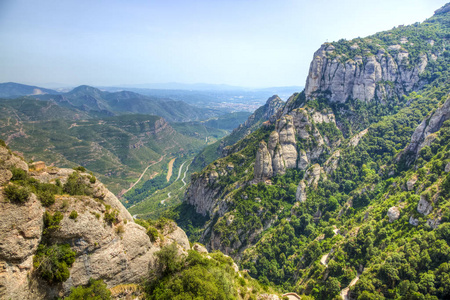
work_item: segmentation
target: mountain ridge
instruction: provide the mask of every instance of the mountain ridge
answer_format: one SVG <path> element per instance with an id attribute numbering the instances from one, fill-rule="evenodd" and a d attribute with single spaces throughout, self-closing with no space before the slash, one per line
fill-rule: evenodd
<path id="1" fill-rule="evenodd" d="M 267 124 L 237 143 L 236 151 L 209 164 L 203 171 L 193 176 L 184 201 L 207 219 L 201 230 L 200 241 L 206 244 L 208 249 L 219 249 L 238 260 L 242 268 L 249 269 L 252 276 L 320 299 L 330 299 L 341 292 L 350 297 L 393 298 L 411 295 L 443 298 L 448 294 L 439 280 L 445 280 L 438 266 L 450 256 L 434 257 L 429 266 L 416 267 L 413 276 L 399 271 L 394 280 L 386 275 L 391 264 L 408 268 L 409 247 L 415 247 L 421 238 L 428 241 L 438 239 L 441 246 L 449 250 L 448 241 L 442 233 L 448 226 L 448 178 L 447 174 L 448 156 L 445 151 L 448 143 L 447 114 L 449 100 L 450 54 L 443 47 L 450 32 L 448 12 L 442 11 L 424 22 L 396 28 L 367 37 L 324 44 L 314 55 L 304 92 L 292 95 Z M 427 272 L 437 278 L 433 288 L 413 288 Z M 413 157 L 408 160 L 402 155 L 402 151 L 413 153 Z M 390 259 L 383 262 L 378 258 L 381 253 Z M 392 239 L 383 234 L 383 228 L 392 234 Z M 401 236 L 413 236 L 412 240 L 402 240 Z M 399 286 L 399 282 L 408 287 L 403 291 Z M 354 278 L 356 283 L 344 289 Z M 433 245 L 430 252 L 440 251 Z"/>

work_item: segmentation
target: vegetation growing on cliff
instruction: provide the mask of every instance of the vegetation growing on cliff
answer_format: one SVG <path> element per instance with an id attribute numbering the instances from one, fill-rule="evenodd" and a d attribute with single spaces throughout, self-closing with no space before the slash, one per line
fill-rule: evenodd
<path id="1" fill-rule="evenodd" d="M 170 244 L 157 253 L 158 261 L 158 271 L 152 275 L 146 287 L 146 291 L 149 299 L 211 299 L 215 300 L 236 299 L 255 299 L 258 294 L 273 292 L 266 286 L 261 285 L 246 274 L 238 273 L 233 266 L 233 260 L 219 252 L 211 253 L 207 255 L 199 253 L 193 250 L 189 250 L 186 257 L 180 257 L 176 255 L 178 251 L 176 244 Z"/>
<path id="2" fill-rule="evenodd" d="M 439 123 L 439 130 L 430 134 L 419 153 L 409 153 L 405 149 L 411 142 L 411 136 L 422 121 L 448 100 L 449 90 L 450 55 L 443 48 L 449 33 L 448 21 L 450 14 L 438 14 L 423 23 L 398 28 L 363 39 L 333 43 L 335 54 L 351 58 L 357 55 L 377 54 L 380 47 L 386 48 L 391 55 L 398 55 L 399 48 L 390 46 L 399 44 L 409 52 L 410 65 L 414 66 L 422 53 L 428 56 L 428 64 L 421 76 L 417 90 L 406 95 L 395 95 L 385 101 L 376 98 L 369 102 L 350 99 L 344 103 L 334 103 L 319 97 L 302 103 L 302 110 L 332 111 L 336 119 L 337 127 L 315 123 L 317 130 L 330 141 L 342 140 L 309 164 L 318 163 L 328 170 L 320 170 L 315 184 L 309 184 L 303 192 L 298 185 L 305 173 L 292 170 L 258 183 L 252 181 L 252 167 L 259 142 L 268 138 L 262 127 L 251 136 L 261 136 L 259 140 L 248 139 L 243 147 L 233 146 L 237 152 L 214 162 L 192 179 L 207 178 L 215 170 L 218 174 L 213 184 L 204 188 L 220 187 L 221 191 L 213 200 L 220 204 L 204 227 L 205 231 L 200 240 L 213 248 L 218 248 L 239 260 L 241 267 L 248 270 L 250 275 L 265 283 L 320 299 L 334 299 L 347 287 L 352 297 L 359 299 L 443 299 L 449 297 L 448 288 L 447 262 L 450 258 L 449 242 L 447 236 L 450 206 L 448 193 L 450 189 L 449 122 Z M 296 148 L 308 151 L 313 147 L 299 139 Z M 324 163 L 337 151 L 336 166 Z M 295 200 L 299 191 L 306 195 L 304 203 Z M 245 166 L 241 170 L 226 168 L 230 163 Z M 292 111 L 297 107 L 289 102 L 286 111 Z M 244 154 L 241 161 L 236 160 L 236 154 Z M 394 83 L 382 82 L 386 87 Z M 353 136 L 366 129 L 359 137 Z M 305 172 L 312 176 L 312 169 Z"/>

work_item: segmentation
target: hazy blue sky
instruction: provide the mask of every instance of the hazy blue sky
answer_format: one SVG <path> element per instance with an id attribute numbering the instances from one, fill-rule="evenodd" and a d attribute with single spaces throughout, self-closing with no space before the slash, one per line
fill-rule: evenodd
<path id="1" fill-rule="evenodd" d="M 31 84 L 45 85 L 49 83 L 107 85 L 173 82 L 192 83 L 218 83 L 256 87 L 271 86 L 304 85 L 310 62 L 314 52 L 323 42 L 347 38 L 362 37 L 403 24 L 407 25 L 427 18 L 449 0 L 339 0 L 200 0 L 196 1 L 162 0 L 0 0 L 0 82 L 12 81 Z"/>

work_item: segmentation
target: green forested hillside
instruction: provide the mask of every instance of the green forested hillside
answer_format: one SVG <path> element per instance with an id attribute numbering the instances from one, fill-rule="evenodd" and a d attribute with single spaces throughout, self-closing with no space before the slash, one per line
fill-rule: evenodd
<path id="1" fill-rule="evenodd" d="M 171 156 L 191 155 L 203 147 L 207 137 L 221 138 L 225 132 L 211 128 L 207 129 L 201 124 L 190 127 L 195 134 L 179 133 L 160 117 L 148 115 L 128 115 L 98 119 L 76 120 L 66 120 L 34 121 L 32 116 L 25 118 L 26 112 L 18 108 L 17 118 L 15 114 L 8 118 L 4 117 L 0 119 L 0 136 L 12 147 L 23 153 L 29 159 L 55 163 L 60 166 L 72 167 L 81 165 L 94 172 L 115 194 L 127 188 L 138 179 L 147 166 L 160 161 L 166 164 Z M 39 105 L 45 101 L 26 100 Z M 65 112 L 63 108 L 56 107 L 56 113 Z M 143 178 L 148 179 L 153 173 L 146 172 Z"/>
<path id="2" fill-rule="evenodd" d="M 365 38 L 326 44 L 322 47 L 323 65 L 336 61 L 370 75 L 378 66 L 384 77 L 396 79 L 391 81 L 378 77 L 372 99 L 348 98 L 345 102 L 333 101 L 335 86 L 326 82 L 315 82 L 315 91 L 307 84 L 306 90 L 288 101 L 274 124 L 259 129 L 232 147 L 229 155 L 214 162 L 193 176 L 184 204 L 199 212 L 190 215 L 192 222 L 185 221 L 181 211 L 174 210 L 174 215 L 189 233 L 212 249 L 219 249 L 238 260 L 241 268 L 248 270 L 251 276 L 276 286 L 320 299 L 332 299 L 338 297 L 357 299 L 443 299 L 450 297 L 448 267 L 450 252 L 448 234 L 450 210 L 448 187 L 450 165 L 448 128 L 449 124 L 450 55 L 446 47 L 450 34 L 450 14 L 444 11 L 421 23 L 400 27 Z M 385 72 L 384 62 L 398 63 L 396 73 Z M 193 220 L 200 217 L 207 218 L 206 222 L 192 229 Z M 355 77 L 355 83 L 370 91 L 363 78 Z M 413 74 L 406 80 L 403 74 Z"/>

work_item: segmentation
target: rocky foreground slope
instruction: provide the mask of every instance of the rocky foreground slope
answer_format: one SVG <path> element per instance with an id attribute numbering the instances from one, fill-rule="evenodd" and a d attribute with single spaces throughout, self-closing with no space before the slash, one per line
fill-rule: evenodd
<path id="1" fill-rule="evenodd" d="M 189 250 L 190 246 L 185 233 L 176 226 L 162 238 L 152 242 L 143 227 L 135 223 L 131 216 L 115 196 L 98 181 L 89 180 L 92 175 L 70 169 L 61 169 L 53 167 L 44 167 L 38 170 L 29 169 L 27 163 L 4 147 L 0 147 L 1 191 L 9 186 L 19 184 L 9 182 L 13 175 L 12 168 L 16 174 L 18 169 L 23 170 L 31 177 L 42 183 L 59 184 L 64 185 L 72 174 L 79 174 L 83 184 L 90 190 L 90 195 L 71 195 L 67 194 L 57 195 L 54 203 L 47 207 L 43 206 L 36 193 L 31 193 L 24 203 L 9 201 L 4 192 L 0 193 L 0 286 L 0 299 L 36 299 L 51 298 L 66 295 L 72 286 L 87 285 L 89 278 L 102 279 L 110 287 L 126 283 L 139 283 L 155 266 L 155 252 L 159 251 L 164 244 L 177 242 L 181 252 Z M 33 257 L 41 243 L 50 245 L 68 244 L 75 253 L 75 259 L 70 270 L 70 277 L 64 282 L 51 284 L 40 278 L 33 262 Z M 44 218 L 45 214 L 54 215 L 61 212 L 62 218 L 57 228 L 50 229 Z"/>

